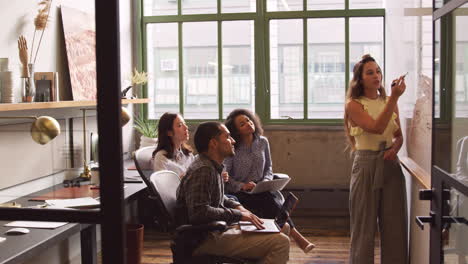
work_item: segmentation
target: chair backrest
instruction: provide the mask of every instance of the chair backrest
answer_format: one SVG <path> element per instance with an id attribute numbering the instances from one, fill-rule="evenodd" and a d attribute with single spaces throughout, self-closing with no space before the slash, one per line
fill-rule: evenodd
<path id="1" fill-rule="evenodd" d="M 151 195 L 154 195 L 154 190 L 151 183 L 150 182 L 150 177 L 153 171 L 152 162 L 151 164 L 152 154 L 154 150 L 155 150 L 156 146 L 147 146 L 149 147 L 144 147 L 139 149 L 135 151 L 134 157 L 134 162 L 137 169 L 139 173 L 143 180 L 150 190 L 151 191 Z"/>
<path id="2" fill-rule="evenodd" d="M 164 208 L 162 208 L 168 219 L 171 223 L 168 225 L 175 224 L 176 193 L 177 189 L 180 183 L 179 176 L 175 172 L 167 170 L 161 170 L 153 173 L 150 178 L 150 181 L 161 201 Z"/>

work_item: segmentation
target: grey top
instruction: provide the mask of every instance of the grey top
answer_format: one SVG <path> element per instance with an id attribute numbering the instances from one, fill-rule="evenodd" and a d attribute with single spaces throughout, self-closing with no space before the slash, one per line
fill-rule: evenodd
<path id="1" fill-rule="evenodd" d="M 229 198 L 224 195 L 224 186 L 221 174 L 224 167 L 212 160 L 203 154 L 199 154 L 195 159 L 188 169 L 186 175 L 182 179 L 177 191 L 176 212 L 176 220 L 178 225 L 187 224 L 203 224 L 215 221 L 235 222 L 240 220 L 242 215 L 240 211 L 234 208 L 241 204 Z"/>
<path id="2" fill-rule="evenodd" d="M 229 157 L 225 159 L 224 163 L 226 170 L 229 174 L 230 178 L 226 185 L 226 193 L 235 193 L 239 191 L 242 183 L 246 183 L 252 181 L 256 183 L 262 181 L 273 180 L 272 165 L 269 142 L 265 136 L 256 136 L 250 146 L 241 143 L 235 150 L 236 153 L 233 157 Z"/>

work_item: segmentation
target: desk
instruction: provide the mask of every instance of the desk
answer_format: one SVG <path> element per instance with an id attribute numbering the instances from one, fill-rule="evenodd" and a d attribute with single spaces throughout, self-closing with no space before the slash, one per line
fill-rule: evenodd
<path id="1" fill-rule="evenodd" d="M 96 229 L 96 224 L 90 224 L 70 223 L 55 229 L 40 229 L 30 228 L 30 233 L 23 235 L 19 235 L 13 236 L 4 234 L 5 231 L 11 228 L 3 225 L 12 221 L 0 221 L 0 236 L 8 239 L 0 244 L 0 264 L 8 264 L 21 263 L 29 259 L 42 253 L 52 246 L 79 232 L 81 241 L 81 252 L 82 263 L 91 264 L 97 263 Z M 138 194 L 146 188 L 146 185 L 142 183 L 125 183 L 124 198 L 127 203 L 136 200 Z M 49 192 L 55 188 L 51 187 L 41 191 L 31 194 L 26 197 L 15 200 L 25 206 L 29 206 L 43 203 L 41 202 L 28 201 L 29 198 L 41 195 Z"/>

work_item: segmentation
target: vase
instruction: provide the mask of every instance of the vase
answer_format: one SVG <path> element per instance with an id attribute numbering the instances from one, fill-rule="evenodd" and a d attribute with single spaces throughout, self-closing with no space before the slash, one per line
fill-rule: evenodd
<path id="1" fill-rule="evenodd" d="M 34 78 L 34 64 L 30 63 L 29 65 L 28 63 L 28 77 L 22 78 L 22 102 L 33 102 L 34 100 L 36 90 Z"/>
<path id="2" fill-rule="evenodd" d="M 14 99 L 13 92 L 13 75 L 11 71 L 3 71 L 5 72 L 0 72 L 0 84 L 1 90 L 0 88 L 1 97 L 0 95 L 1 101 L 1 103 L 13 103 Z"/>
<path id="3" fill-rule="evenodd" d="M 150 138 L 143 135 L 140 138 L 140 148 L 141 148 L 149 146 L 155 146 L 157 145 L 158 139 L 156 138 Z"/>
<path id="4" fill-rule="evenodd" d="M 132 99 L 138 98 L 139 90 L 139 86 L 141 85 L 133 85 L 132 90 Z"/>

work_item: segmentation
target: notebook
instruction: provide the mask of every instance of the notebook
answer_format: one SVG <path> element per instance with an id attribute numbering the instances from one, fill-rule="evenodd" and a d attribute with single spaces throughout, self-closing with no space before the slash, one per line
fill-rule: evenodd
<path id="1" fill-rule="evenodd" d="M 275 218 L 276 219 L 261 219 L 264 221 L 264 225 L 265 229 L 257 229 L 255 225 L 250 222 L 246 221 L 240 221 L 239 223 L 240 229 L 244 232 L 249 232 L 272 233 L 279 232 L 288 219 L 290 214 L 294 209 L 298 201 L 298 199 L 293 193 L 289 192 L 287 197 L 280 210 Z"/>

